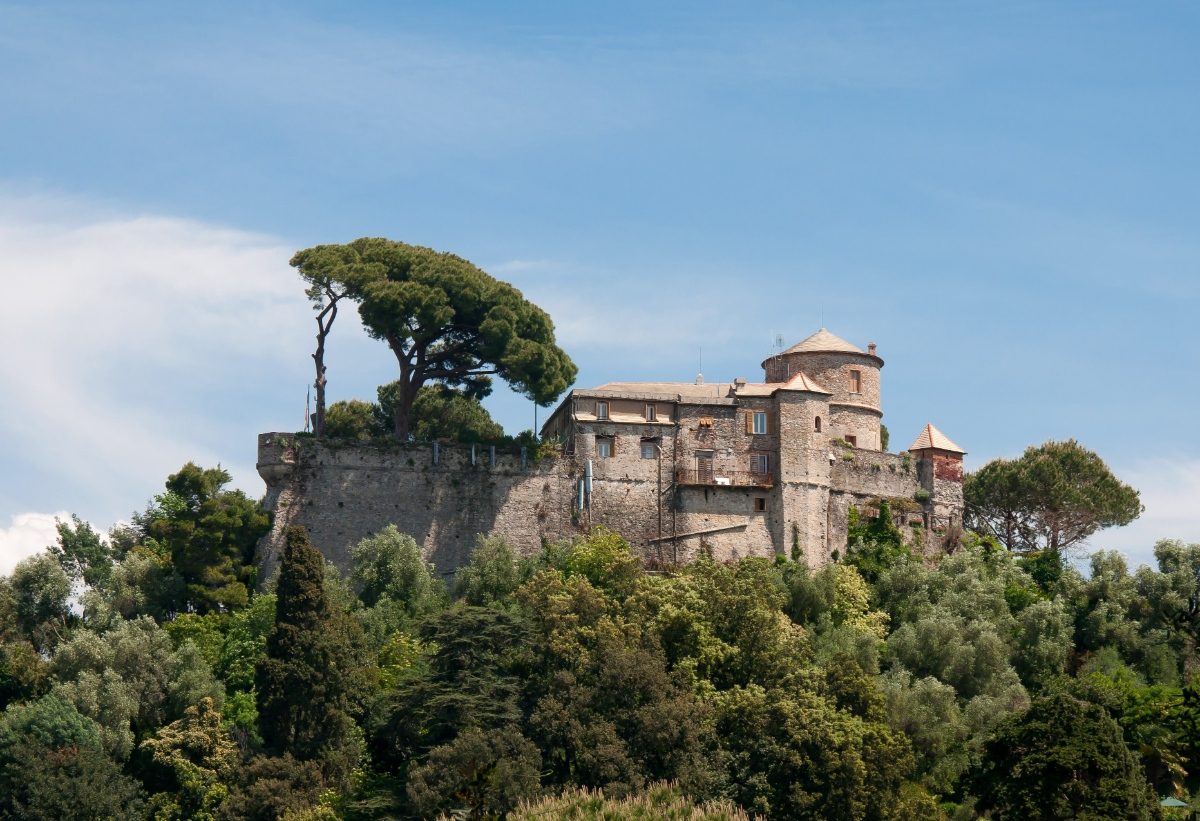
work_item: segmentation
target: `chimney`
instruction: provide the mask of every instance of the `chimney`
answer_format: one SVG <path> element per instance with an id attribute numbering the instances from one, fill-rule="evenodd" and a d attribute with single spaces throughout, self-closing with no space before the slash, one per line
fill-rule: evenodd
<path id="1" fill-rule="evenodd" d="M 744 377 L 736 377 L 734 381 L 734 385 L 739 389 L 744 387 L 747 383 L 747 379 Z"/>
<path id="2" fill-rule="evenodd" d="M 873 356 L 877 355 L 876 351 L 877 347 L 875 342 L 869 342 L 868 345 L 868 354 Z"/>

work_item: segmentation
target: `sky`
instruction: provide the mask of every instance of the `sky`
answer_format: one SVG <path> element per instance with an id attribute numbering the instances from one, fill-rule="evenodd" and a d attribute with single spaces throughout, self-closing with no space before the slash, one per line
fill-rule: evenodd
<path id="1" fill-rule="evenodd" d="M 883 404 L 894 447 L 904 447 L 930 420 L 968 451 L 968 469 L 1051 439 L 1077 438 L 1141 491 L 1147 510 L 1136 524 L 1096 534 L 1090 547 L 1122 550 L 1133 564 L 1151 561 L 1156 539 L 1200 540 L 1200 359 L 1194 333 L 1200 301 L 1200 7 L 1187 3 L 677 3 L 8 3 L 0 3 L 0 363 L 0 573 L 53 540 L 55 519 L 74 512 L 103 529 L 141 509 L 185 461 L 224 466 L 251 496 L 264 492 L 254 469 L 256 433 L 301 428 L 315 324 L 289 257 L 297 248 L 376 235 L 455 252 L 515 285 L 550 313 L 584 387 L 614 380 L 756 379 L 778 333 L 790 346 L 822 326 L 861 346 L 874 340 L 884 361 Z M 396 377 L 396 361 L 345 312 L 337 320 L 328 355 L 330 400 L 374 397 L 375 387 Z M 501 388 L 486 403 L 510 433 L 533 426 L 533 406 Z"/>

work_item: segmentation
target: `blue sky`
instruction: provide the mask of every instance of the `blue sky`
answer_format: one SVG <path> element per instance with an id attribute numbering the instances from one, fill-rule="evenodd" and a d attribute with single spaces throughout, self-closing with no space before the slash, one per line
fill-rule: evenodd
<path id="1" fill-rule="evenodd" d="M 746 4 L 0 3 L 0 277 L 10 298 L 0 356 L 0 571 L 44 541 L 54 514 L 72 510 L 105 527 L 143 504 L 185 459 L 224 464 L 250 493 L 262 492 L 253 468 L 255 432 L 297 428 L 309 379 L 312 321 L 288 258 L 295 248 L 376 234 L 453 251 L 511 281 L 550 311 L 586 385 L 618 378 L 692 379 L 700 356 L 708 379 L 755 378 L 777 332 L 793 343 L 822 325 L 861 345 L 875 340 L 884 359 L 885 420 L 901 447 L 929 420 L 969 450 L 969 467 L 1052 438 L 1076 437 L 1142 490 L 1148 507 L 1141 523 L 1094 539 L 1144 562 L 1161 536 L 1200 541 L 1200 450 L 1194 418 L 1200 395 L 1193 317 L 1200 306 L 1200 48 L 1200 11 L 1193 4 L 888 3 Z M 335 330 L 330 366 L 331 398 L 372 397 L 375 385 L 393 378 L 394 362 L 346 316 Z M 511 432 L 532 425 L 529 405 L 499 390 L 489 404 Z"/>

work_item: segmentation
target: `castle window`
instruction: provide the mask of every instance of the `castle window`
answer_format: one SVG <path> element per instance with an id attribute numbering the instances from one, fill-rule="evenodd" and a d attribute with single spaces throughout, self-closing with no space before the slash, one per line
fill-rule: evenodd
<path id="1" fill-rule="evenodd" d="M 857 447 L 857 437 L 853 435 L 847 435 L 843 438 L 845 438 L 846 442 L 853 447 Z"/>
<path id="2" fill-rule="evenodd" d="M 646 459 L 655 459 L 657 456 L 657 445 L 653 442 L 644 440 L 641 444 L 641 458 Z"/>
<path id="3" fill-rule="evenodd" d="M 656 405 L 647 403 L 645 406 L 645 416 L 646 420 L 651 422 L 656 421 L 657 417 L 656 410 Z"/>
<path id="4" fill-rule="evenodd" d="M 753 510 L 756 512 L 766 512 L 766 497 L 754 497 L 753 504 Z"/>
<path id="5" fill-rule="evenodd" d="M 609 403 L 605 401 L 597 401 L 596 404 L 595 415 L 598 420 L 607 420 L 609 417 Z"/>
<path id="6" fill-rule="evenodd" d="M 849 372 L 850 382 L 850 393 L 856 394 L 861 393 L 861 371 L 857 370 L 852 370 Z"/>
<path id="7" fill-rule="evenodd" d="M 767 413 L 763 411 L 754 411 L 752 415 L 751 433 L 756 434 L 766 434 L 768 431 Z"/>
<path id="8" fill-rule="evenodd" d="M 822 428 L 822 423 L 821 419 L 818 415 L 816 418 L 815 416 L 814 428 L 816 432 L 821 432 Z"/>
<path id="9" fill-rule="evenodd" d="M 750 455 L 750 472 L 754 474 L 762 475 L 769 473 L 769 454 L 763 453 L 755 453 Z"/>
<path id="10" fill-rule="evenodd" d="M 596 450 L 597 458 L 611 458 L 613 454 L 614 441 L 612 437 L 597 437 L 596 442 Z"/>

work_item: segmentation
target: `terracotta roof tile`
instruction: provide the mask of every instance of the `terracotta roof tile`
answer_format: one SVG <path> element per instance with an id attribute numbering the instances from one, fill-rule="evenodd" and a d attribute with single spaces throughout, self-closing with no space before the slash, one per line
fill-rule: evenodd
<path id="1" fill-rule="evenodd" d="M 782 352 L 784 354 L 815 352 L 843 352 L 864 354 L 866 352 L 843 339 L 831 333 L 826 328 L 820 328 L 819 330 L 802 341 Z"/>
<path id="2" fill-rule="evenodd" d="M 832 393 L 819 385 L 808 376 L 802 372 L 798 372 L 792 376 L 788 381 L 781 386 L 781 389 L 797 391 L 805 391 L 832 395 Z"/>
<path id="3" fill-rule="evenodd" d="M 936 449 L 960 453 L 966 452 L 930 423 L 923 428 L 921 433 L 909 448 L 910 451 L 929 449 Z"/>
<path id="4" fill-rule="evenodd" d="M 780 387 L 780 383 L 749 383 L 739 386 L 735 386 L 734 396 L 742 397 L 758 397 L 771 396 Z"/>
<path id="5" fill-rule="evenodd" d="M 830 395 L 830 391 L 826 390 L 805 374 L 801 372 L 795 374 L 786 382 L 760 383 L 713 383 L 671 382 L 608 382 L 587 390 L 591 392 L 601 392 L 642 396 L 659 395 L 666 397 L 681 396 L 687 398 L 724 398 L 734 396 L 748 397 L 773 395 L 777 390 L 805 391 Z"/>
<path id="6" fill-rule="evenodd" d="M 706 383 L 696 384 L 692 382 L 651 382 L 609 382 L 595 387 L 589 390 L 616 393 L 678 395 L 693 398 L 715 397 L 723 398 L 728 396 L 731 383 Z"/>

